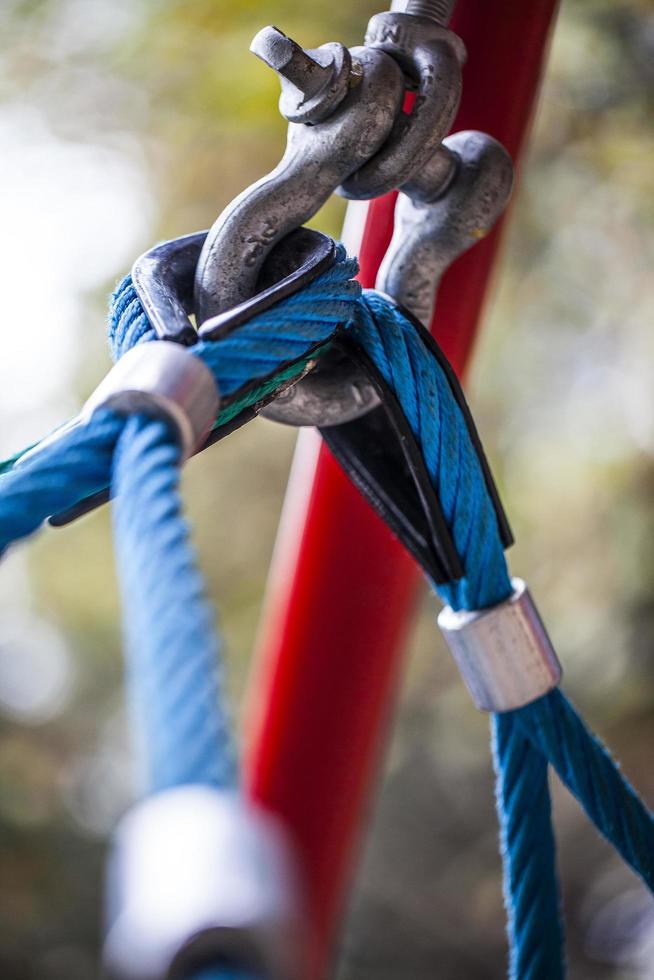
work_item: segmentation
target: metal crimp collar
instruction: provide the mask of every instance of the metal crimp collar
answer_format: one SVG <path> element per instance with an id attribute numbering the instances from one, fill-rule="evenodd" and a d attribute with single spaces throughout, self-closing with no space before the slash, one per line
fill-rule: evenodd
<path id="1" fill-rule="evenodd" d="M 518 578 L 512 578 L 513 592 L 505 601 L 487 609 L 457 612 L 448 606 L 438 615 L 438 623 L 474 702 L 479 709 L 492 712 L 503 712 L 521 707 L 548 693 L 560 683 L 562 669 L 541 618 L 524 581 Z"/>
<path id="2" fill-rule="evenodd" d="M 218 387 L 211 371 L 191 350 L 173 342 L 160 340 L 140 344 L 128 351 L 107 374 L 86 402 L 80 414 L 80 421 L 85 424 L 98 409 L 106 408 L 123 415 L 139 413 L 166 421 L 174 431 L 181 449 L 181 462 L 185 461 L 204 445 L 218 414 L 220 403 Z"/>

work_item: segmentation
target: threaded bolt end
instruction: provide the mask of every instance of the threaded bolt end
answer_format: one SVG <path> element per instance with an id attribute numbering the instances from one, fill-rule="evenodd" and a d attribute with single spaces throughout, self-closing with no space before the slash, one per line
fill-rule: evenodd
<path id="1" fill-rule="evenodd" d="M 253 39 L 250 50 L 283 78 L 292 83 L 307 98 L 313 96 L 331 81 L 333 73 L 332 67 L 325 67 L 307 54 L 302 47 L 274 26 L 269 26 L 262 29 Z"/>
<path id="2" fill-rule="evenodd" d="M 436 23 L 441 26 L 447 26 L 456 0 L 392 0 L 390 11 L 424 17 Z"/>

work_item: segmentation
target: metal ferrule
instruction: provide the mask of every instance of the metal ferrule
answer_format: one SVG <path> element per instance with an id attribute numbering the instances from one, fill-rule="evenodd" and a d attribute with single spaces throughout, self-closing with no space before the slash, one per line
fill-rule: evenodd
<path id="1" fill-rule="evenodd" d="M 218 388 L 211 372 L 203 362 L 186 348 L 169 340 L 141 344 L 128 351 L 105 377 L 86 402 L 80 415 L 81 422 L 86 422 L 99 408 L 107 408 L 120 414 L 140 413 L 167 421 L 175 431 L 185 460 L 203 445 L 216 419 L 220 405 Z"/>
<path id="2" fill-rule="evenodd" d="M 521 707 L 546 694 L 560 683 L 562 669 L 537 609 L 524 581 L 515 577 L 512 581 L 514 592 L 507 600 L 489 609 L 470 611 L 455 611 L 450 607 L 443 608 L 438 618 L 438 624 L 456 661 L 464 681 L 477 707 L 483 711 L 502 712 Z"/>
<path id="3" fill-rule="evenodd" d="M 233 793 L 198 785 L 175 788 L 156 795 L 136 806 L 119 825 L 109 867 L 107 904 L 108 928 L 103 957 L 109 980 L 186 980 L 205 966 L 230 965 L 265 980 L 300 980 L 302 974 L 301 931 L 298 927 L 299 901 L 294 862 L 286 839 L 276 819 Z"/>

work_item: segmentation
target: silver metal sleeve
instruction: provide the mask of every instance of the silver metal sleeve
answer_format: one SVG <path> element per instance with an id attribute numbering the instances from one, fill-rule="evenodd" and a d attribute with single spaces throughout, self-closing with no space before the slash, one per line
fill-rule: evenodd
<path id="1" fill-rule="evenodd" d="M 111 980 L 177 980 L 193 975 L 200 964 L 230 963 L 266 980 L 301 980 L 303 970 L 298 892 L 295 865 L 286 837 L 276 819 L 233 793 L 195 784 L 161 792 L 134 807 L 119 824 L 109 866 L 107 897 L 108 928 L 104 949 L 105 975 Z"/>
<path id="2" fill-rule="evenodd" d="M 456 612 L 450 606 L 443 609 L 438 618 L 439 626 L 477 707 L 483 711 L 502 712 L 521 707 L 547 693 L 560 683 L 562 669 L 537 609 L 524 581 L 515 577 L 512 581 L 514 592 L 506 601 L 488 609 Z"/>
<path id="3" fill-rule="evenodd" d="M 178 437 L 184 460 L 202 447 L 218 414 L 220 403 L 219 393 L 212 374 L 205 364 L 187 348 L 169 341 L 153 341 L 138 345 L 127 352 L 105 377 L 84 405 L 80 416 L 81 422 L 87 422 L 96 410 L 104 406 L 122 414 L 142 413 L 149 416 L 163 419 L 172 425 Z"/>

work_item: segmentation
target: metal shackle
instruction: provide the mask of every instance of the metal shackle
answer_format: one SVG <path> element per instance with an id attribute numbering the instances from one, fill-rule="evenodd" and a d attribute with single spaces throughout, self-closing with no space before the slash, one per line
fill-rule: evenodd
<path id="1" fill-rule="evenodd" d="M 440 165 L 427 166 L 421 178 L 418 202 L 401 192 L 396 206 L 394 233 L 378 273 L 376 287 L 410 311 L 424 326 L 429 327 L 441 277 L 453 261 L 487 234 L 503 211 L 510 196 L 513 176 L 512 161 L 505 149 L 489 135 L 473 131 L 465 131 L 446 138 L 443 149 L 454 162 L 454 171 L 443 193 Z M 274 421 L 295 426 L 310 425 L 330 426 L 345 423 L 365 414 L 378 404 L 377 395 L 369 379 L 350 362 L 341 357 L 338 363 L 328 357 L 322 359 L 312 371 L 263 409 L 261 414 Z M 430 203 L 423 203 L 422 198 L 432 199 Z"/>
<path id="2" fill-rule="evenodd" d="M 381 149 L 337 188 L 337 192 L 348 199 L 370 199 L 401 187 L 415 175 L 420 173 L 434 154 L 451 128 L 461 97 L 461 66 L 465 59 L 465 48 L 458 37 L 435 19 L 420 15 L 391 11 L 374 15 L 369 23 L 364 44 L 370 49 L 384 51 L 400 65 L 411 87 L 415 87 L 416 93 L 412 110 L 408 113 L 400 109 L 391 132 Z"/>
<path id="3" fill-rule="evenodd" d="M 314 126 L 293 123 L 289 125 L 287 146 L 283 158 L 273 171 L 240 194 L 220 215 L 210 231 L 198 262 L 195 280 L 195 308 L 198 324 L 241 303 L 255 293 L 258 276 L 269 252 L 283 237 L 310 219 L 344 179 L 373 155 L 389 134 L 400 108 L 404 87 L 401 70 L 394 60 L 384 52 L 363 48 L 352 48 L 351 55 L 356 77 L 343 101 L 329 118 Z"/>
<path id="4" fill-rule="evenodd" d="M 288 118 L 306 121 L 289 125 L 287 149 L 277 168 L 242 193 L 216 220 L 202 250 L 195 275 L 195 307 L 198 324 L 239 304 L 254 294 L 261 267 L 275 243 L 314 214 L 335 189 L 348 197 L 368 198 L 399 186 L 403 189 L 396 215 L 399 224 L 377 284 L 429 326 L 437 281 L 451 262 L 486 233 L 503 208 L 511 187 L 511 161 L 498 143 L 477 133 L 442 140 L 454 117 L 460 99 L 463 44 L 446 26 L 452 5 L 450 0 L 394 0 L 392 10 L 371 18 L 364 48 L 352 48 L 348 56 L 335 44 L 307 52 L 275 28 L 265 28 L 255 38 L 251 49 L 278 73 L 282 81 L 281 110 Z M 365 377 L 341 360 L 339 364 L 321 364 L 262 411 L 266 417 L 292 425 L 310 424 L 333 425 L 357 418 L 376 405 L 378 398 Z M 401 110 L 407 77 L 418 89 L 412 113 Z M 410 240 L 400 242 L 405 230 Z M 340 385 L 334 386 L 334 370 Z"/>
<path id="5" fill-rule="evenodd" d="M 509 199 L 513 181 L 513 165 L 510 156 L 500 143 L 488 135 L 477 131 L 462 131 L 444 139 L 444 147 L 455 161 L 455 170 L 445 192 L 441 193 L 438 173 L 430 188 L 428 167 L 422 176 L 419 199 L 415 200 L 401 191 L 396 205 L 393 237 L 378 272 L 376 287 L 389 295 L 412 312 L 427 327 L 431 320 L 440 279 L 452 262 L 488 234 L 504 210 Z"/>
<path id="6" fill-rule="evenodd" d="M 107 889 L 107 932 L 104 949 L 105 970 L 109 980 L 186 980 L 203 966 L 230 964 L 265 980 L 301 980 L 303 968 L 302 933 L 299 927 L 299 899 L 295 865 L 287 841 L 276 819 L 233 793 L 192 784 L 158 793 L 134 807 L 118 825 L 110 862 Z"/>

